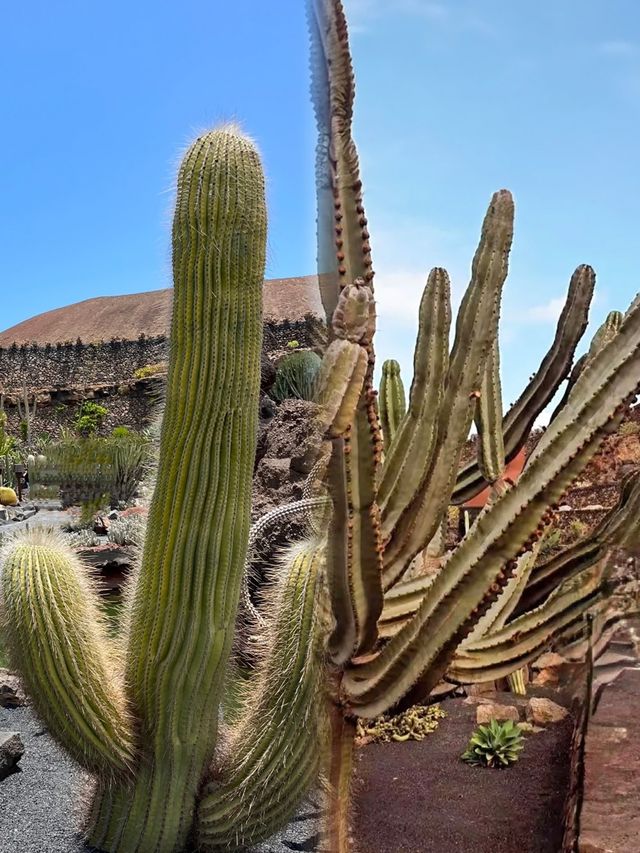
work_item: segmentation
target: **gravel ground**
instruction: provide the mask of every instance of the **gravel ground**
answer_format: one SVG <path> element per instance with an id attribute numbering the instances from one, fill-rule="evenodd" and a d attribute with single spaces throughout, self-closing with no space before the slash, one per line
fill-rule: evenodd
<path id="1" fill-rule="evenodd" d="M 13 774 L 0 783 L 0 853 L 88 853 L 88 848 L 81 842 L 78 831 L 82 807 L 82 791 L 87 789 L 91 778 L 68 760 L 47 733 L 29 707 L 12 709 L 0 708 L 0 730 L 20 732 L 26 751 L 20 762 L 21 771 Z M 281 835 L 253 849 L 250 853 L 290 853 L 294 851 L 315 851 L 314 837 L 317 829 L 317 804 L 309 801 Z"/>

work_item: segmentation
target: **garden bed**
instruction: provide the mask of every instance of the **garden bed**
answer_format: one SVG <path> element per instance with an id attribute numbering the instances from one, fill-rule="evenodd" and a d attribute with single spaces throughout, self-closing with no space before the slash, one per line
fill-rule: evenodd
<path id="1" fill-rule="evenodd" d="M 420 742 L 370 744 L 356 751 L 353 827 L 359 853 L 521 853 L 558 853 L 562 848 L 565 803 L 570 782 L 571 748 L 573 721 L 570 717 L 536 734 L 528 735 L 519 761 L 503 771 L 472 767 L 459 759 L 476 725 L 476 706 L 454 698 L 441 705 L 448 714 L 436 731 Z"/>

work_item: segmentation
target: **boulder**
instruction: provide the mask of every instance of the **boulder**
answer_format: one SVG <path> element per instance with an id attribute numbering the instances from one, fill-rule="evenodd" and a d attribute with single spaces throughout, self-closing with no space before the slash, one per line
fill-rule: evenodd
<path id="1" fill-rule="evenodd" d="M 559 722 L 566 718 L 569 713 L 567 709 L 546 698 L 533 697 L 529 700 L 526 713 L 527 719 L 535 725 L 544 726 Z"/>
<path id="2" fill-rule="evenodd" d="M 517 707 L 513 706 L 487 702 L 478 705 L 476 712 L 476 719 L 478 724 L 488 724 L 492 719 L 500 721 L 511 720 L 515 722 L 519 722 L 519 712 Z"/>
<path id="3" fill-rule="evenodd" d="M 93 532 L 99 535 L 105 535 L 108 533 L 110 526 L 110 521 L 107 516 L 99 515 L 95 515 L 93 522 Z"/>
<path id="4" fill-rule="evenodd" d="M 0 668 L 0 707 L 9 708 L 15 708 L 26 704 L 26 698 L 22 686 L 18 677 L 10 673 L 8 670 Z"/>
<path id="5" fill-rule="evenodd" d="M 557 667 L 567 663 L 567 659 L 555 652 L 547 652 L 540 656 L 536 661 L 531 664 L 532 669 L 537 670 L 541 670 L 552 667 Z"/>
<path id="6" fill-rule="evenodd" d="M 19 734 L 15 732 L 10 732 L 0 731 L 0 780 L 5 778 L 17 769 L 17 765 L 24 753 L 24 746 Z"/>

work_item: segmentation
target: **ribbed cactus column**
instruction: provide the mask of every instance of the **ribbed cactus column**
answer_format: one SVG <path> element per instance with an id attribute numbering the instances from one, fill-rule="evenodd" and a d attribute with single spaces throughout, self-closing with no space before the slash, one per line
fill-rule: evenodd
<path id="1" fill-rule="evenodd" d="M 395 360 L 387 360 L 383 363 L 379 399 L 379 408 L 382 431 L 386 450 L 390 447 L 395 436 L 397 430 L 404 417 L 406 410 L 405 392 L 400 373 L 400 364 Z"/>
<path id="2" fill-rule="evenodd" d="M 159 466 L 139 578 L 132 603 L 126 674 L 135 714 L 139 717 L 143 756 L 133 787 L 105 788 L 95 810 L 91 843 L 102 850 L 122 853 L 184 850 L 192 823 L 196 794 L 215 744 L 224 672 L 231 646 L 249 532 L 251 484 L 256 442 L 262 333 L 262 288 L 265 262 L 266 220 L 263 171 L 253 143 L 232 128 L 225 128 L 200 136 L 187 151 L 180 169 L 173 232 L 174 301 L 165 413 L 161 436 Z"/>

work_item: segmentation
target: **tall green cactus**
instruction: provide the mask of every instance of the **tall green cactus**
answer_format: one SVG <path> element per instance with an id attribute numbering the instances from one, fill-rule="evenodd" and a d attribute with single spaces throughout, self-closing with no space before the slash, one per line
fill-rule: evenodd
<path id="1" fill-rule="evenodd" d="M 179 853 L 197 835 L 204 850 L 235 849 L 265 833 L 250 815 L 259 813 L 286 820 L 313 773 L 313 763 L 306 759 L 306 773 L 287 788 L 269 789 L 270 765 L 287 756 L 288 735 L 296 735 L 299 753 L 311 756 L 317 738 L 313 726 L 293 718 L 291 730 L 286 727 L 284 697 L 296 695 L 296 707 L 311 722 L 317 709 L 315 647 L 307 641 L 314 628 L 313 607 L 316 584 L 309 573 L 318 561 L 292 560 L 284 569 L 279 609 L 297 608 L 302 617 L 290 623 L 287 647 L 265 657 L 270 680 L 262 682 L 259 705 L 252 705 L 238 724 L 241 734 L 231 738 L 248 755 L 235 754 L 217 775 L 211 765 L 247 550 L 259 398 L 266 218 L 263 171 L 254 144 L 231 126 L 198 137 L 187 152 L 180 168 L 173 232 L 174 299 L 165 413 L 162 425 L 157 476 L 141 563 L 130 597 L 122 650 L 113 647 L 99 618 L 96 598 L 83 579 L 83 567 L 49 534 L 32 534 L 10 541 L 3 552 L 2 591 L 6 631 L 25 682 L 52 733 L 84 767 L 96 773 L 98 783 L 87 834 L 92 845 L 110 853 Z M 257 748 L 249 734 L 258 712 L 267 726 Z M 298 646 L 304 652 L 288 669 L 277 656 Z M 279 740 L 272 738 L 277 712 L 281 721 Z M 256 791 L 264 798 L 260 811 L 255 807 Z M 228 806 L 229 793 L 238 790 L 237 799 Z"/>
<path id="2" fill-rule="evenodd" d="M 506 278 L 513 223 L 513 200 L 505 189 L 495 194 L 486 215 L 467 290 L 458 315 L 454 345 L 449 353 L 450 296 L 447 272 L 432 269 L 422 300 L 412 388 L 407 409 L 383 455 L 370 378 L 373 367 L 372 333 L 354 324 L 345 332 L 344 317 L 356 317 L 355 300 L 375 315 L 369 240 L 356 152 L 351 133 L 354 85 L 344 13 L 340 0 L 314 0 L 312 30 L 316 37 L 314 70 L 320 140 L 329 153 L 333 207 L 319 205 L 321 254 L 326 263 L 327 234 L 335 235 L 335 272 L 342 285 L 334 315 L 335 342 L 330 346 L 321 375 L 322 399 L 331 403 L 325 416 L 326 438 L 331 447 L 328 481 L 333 502 L 327 569 L 327 588 L 333 628 L 328 647 L 334 708 L 332 760 L 329 776 L 333 789 L 329 825 L 330 850 L 343 852 L 349 845 L 345 807 L 350 769 L 349 746 L 355 717 L 369 717 L 425 699 L 441 677 L 475 679 L 478 672 L 513 673 L 555 635 L 564 634 L 608 594 L 608 568 L 602 550 L 597 564 L 584 561 L 576 571 L 555 574 L 556 584 L 539 605 L 517 617 L 512 614 L 530 584 L 539 540 L 554 517 L 553 507 L 611 430 L 615 429 L 638 386 L 640 371 L 640 311 L 636 301 L 605 342 L 594 341 L 594 351 L 574 378 L 571 390 L 515 486 L 504 478 L 505 464 L 521 449 L 535 419 L 570 373 L 574 351 L 585 329 L 595 276 L 590 266 L 577 267 L 552 348 L 514 407 L 502 417 L 497 336 L 501 290 Z M 474 526 L 435 576 L 402 580 L 414 557 L 428 545 L 452 502 L 464 500 L 491 484 L 490 500 Z M 459 470 L 460 457 L 474 417 L 479 429 L 480 458 Z M 367 371 L 354 369 L 366 359 Z"/>

